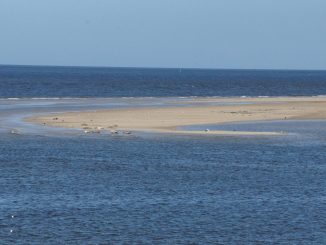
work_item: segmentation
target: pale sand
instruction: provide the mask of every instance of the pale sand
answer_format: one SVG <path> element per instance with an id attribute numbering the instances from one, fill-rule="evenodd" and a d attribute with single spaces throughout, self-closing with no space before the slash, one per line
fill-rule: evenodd
<path id="1" fill-rule="evenodd" d="M 326 119 L 326 97 L 273 97 L 271 98 L 196 98 L 179 102 L 183 106 L 151 108 L 117 109 L 77 112 L 71 112 L 60 114 L 54 114 L 25 119 L 26 121 L 58 127 L 75 128 L 90 130 L 98 129 L 103 130 L 142 131 L 145 132 L 170 133 L 181 134 L 212 134 L 235 135 L 277 135 L 283 133 L 277 132 L 260 132 L 226 131 L 194 131 L 178 130 L 177 128 L 181 126 L 212 124 L 235 122 L 243 122 L 267 120 L 313 119 Z M 249 104 L 226 105 L 227 103 L 247 103 Z M 223 105 L 216 105 L 216 103 L 226 103 Z"/>

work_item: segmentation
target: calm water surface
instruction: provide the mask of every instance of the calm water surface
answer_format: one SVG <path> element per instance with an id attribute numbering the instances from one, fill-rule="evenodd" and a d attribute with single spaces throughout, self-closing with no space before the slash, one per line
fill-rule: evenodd
<path id="1" fill-rule="evenodd" d="M 166 96 L 170 97 L 181 96 L 271 96 L 326 95 L 326 71 L 246 70 L 215 70 L 193 69 L 152 69 L 128 68 L 49 67 L 21 66 L 0 66 L 0 98 L 25 97 L 149 97 Z"/>
<path id="2" fill-rule="evenodd" d="M 38 112 L 44 112 L 100 108 L 153 105 L 160 106 L 169 102 L 172 98 L 102 99 L 98 97 L 142 96 L 187 96 L 290 95 L 313 95 L 326 94 L 325 72 L 217 71 L 189 71 L 161 70 L 105 69 L 14 67 L 0 67 L 0 132 L 0 244 L 326 244 L 326 123 L 319 121 L 293 122 L 273 122 L 253 124 L 218 125 L 231 130 L 261 129 L 290 131 L 289 135 L 281 137 L 232 137 L 214 136 L 202 137 L 147 135 L 134 135 L 128 136 L 88 135 L 67 131 L 54 132 L 45 128 L 36 128 L 21 122 L 21 117 Z M 59 97 L 91 97 L 95 98 L 66 100 L 32 99 L 9 100 L 4 98 Z M 15 135 L 8 133 L 11 127 L 20 128 L 21 134 Z M 244 83 L 256 89 L 244 90 Z M 95 87 L 90 87 L 95 78 Z M 131 84 L 138 85 L 131 90 Z"/>

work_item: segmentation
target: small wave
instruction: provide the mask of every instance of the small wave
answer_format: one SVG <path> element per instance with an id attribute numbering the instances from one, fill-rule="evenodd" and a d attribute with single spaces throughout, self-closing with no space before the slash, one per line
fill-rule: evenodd
<path id="1" fill-rule="evenodd" d="M 20 98 L 7 98 L 7 100 L 20 100 Z M 6 100 L 5 98 L 4 100 Z"/>
<path id="2" fill-rule="evenodd" d="M 34 97 L 29 99 L 34 100 L 53 100 L 68 99 L 73 99 L 71 98 L 65 98 L 53 97 L 49 98 L 43 97 Z"/>

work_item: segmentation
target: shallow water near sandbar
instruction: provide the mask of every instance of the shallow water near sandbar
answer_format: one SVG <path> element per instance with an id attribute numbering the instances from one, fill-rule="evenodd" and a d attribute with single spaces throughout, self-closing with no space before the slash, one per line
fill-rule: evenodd
<path id="1" fill-rule="evenodd" d="M 324 144 L 300 145 L 275 141 L 269 138 L 258 139 L 221 137 L 215 138 L 182 137 L 122 138 L 107 138 L 19 136 L 1 135 L 0 144 L 1 226 L 0 235 L 2 242 L 31 243 L 58 243 L 62 241 L 100 243 L 104 241 L 134 243 L 165 243 L 191 242 L 200 244 L 218 242 L 222 243 L 265 242 L 270 241 L 288 243 L 292 241 L 315 242 L 321 243 L 326 239 L 324 231 L 325 225 L 326 179 L 326 153 Z"/>
<path id="2" fill-rule="evenodd" d="M 275 132 L 283 134 L 275 137 L 274 135 L 274 142 L 278 141 L 282 143 L 293 144 L 309 144 L 326 145 L 326 120 L 273 120 L 271 121 L 244 122 L 230 123 L 221 124 L 205 125 L 200 125 L 184 126 L 179 128 L 182 130 L 189 130 L 204 131 L 217 130 L 237 132 L 245 131 L 252 132 Z"/>

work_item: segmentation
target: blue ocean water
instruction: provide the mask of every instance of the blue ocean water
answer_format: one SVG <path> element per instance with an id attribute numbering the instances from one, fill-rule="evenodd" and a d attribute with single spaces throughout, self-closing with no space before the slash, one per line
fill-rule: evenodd
<path id="1" fill-rule="evenodd" d="M 20 122 L 22 116 L 40 112 L 135 106 L 160 106 L 172 101 L 185 99 L 172 96 L 214 96 L 321 95 L 326 94 L 326 72 L 294 71 L 244 71 L 137 69 L 30 67 L 0 66 L 0 156 L 0 244 L 326 244 L 326 137 L 325 133 L 326 123 L 322 121 L 271 122 L 267 123 L 222 125 L 218 126 L 230 130 L 260 129 L 269 130 L 277 129 L 289 131 L 289 135 L 278 137 L 251 137 L 147 135 L 117 136 L 99 135 L 86 135 L 69 131 L 53 132 Z M 49 97 L 94 97 L 85 99 L 45 99 Z M 21 135 L 9 134 L 11 127 L 19 128 Z M 147 96 L 168 98 L 142 98 Z M 141 98 L 119 98 L 123 96 Z M 115 97 L 110 100 L 103 97 Z"/>
<path id="2" fill-rule="evenodd" d="M 190 69 L 152 69 L 130 68 L 104 68 L 58 67 L 12 66 L 0 66 L 0 98 L 20 97 L 129 97 L 188 96 L 282 96 L 289 95 L 293 96 L 304 95 L 326 95 L 326 71 L 298 71 L 256 70 L 212 70 Z"/>

